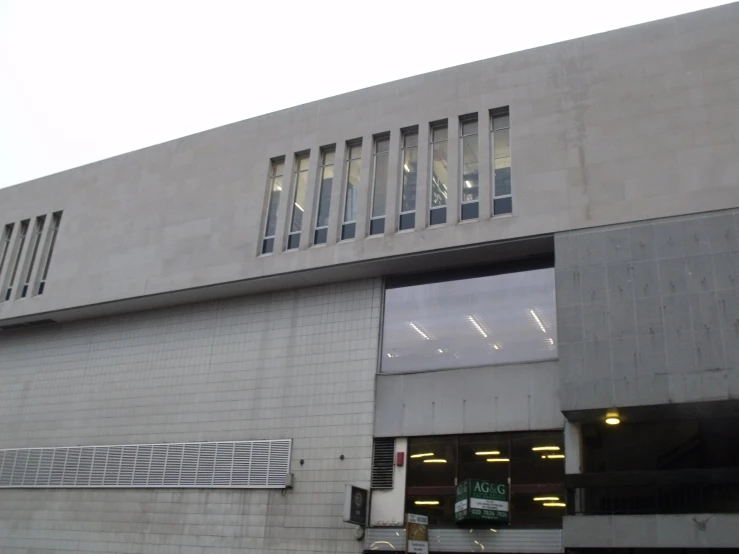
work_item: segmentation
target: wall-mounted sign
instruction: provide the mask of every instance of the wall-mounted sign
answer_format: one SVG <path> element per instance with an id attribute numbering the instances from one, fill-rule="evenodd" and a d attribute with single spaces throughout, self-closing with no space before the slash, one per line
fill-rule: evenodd
<path id="1" fill-rule="evenodd" d="M 343 517 L 343 522 L 353 523 L 357 525 L 365 526 L 367 521 L 368 491 L 365 489 L 350 485 L 346 485 L 344 502 Z"/>
<path id="2" fill-rule="evenodd" d="M 509 504 L 508 485 L 501 483 L 493 483 L 486 481 L 474 479 L 468 479 L 459 484 L 456 489 L 455 516 L 455 522 L 468 520 L 508 522 L 509 512 Z"/>
<path id="3" fill-rule="evenodd" d="M 407 514 L 406 535 L 406 554 L 428 554 L 428 519 L 426 516 L 411 514 Z"/>

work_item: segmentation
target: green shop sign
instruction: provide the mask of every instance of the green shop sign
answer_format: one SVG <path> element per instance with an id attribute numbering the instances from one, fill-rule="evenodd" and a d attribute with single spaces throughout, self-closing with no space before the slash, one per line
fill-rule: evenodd
<path id="1" fill-rule="evenodd" d="M 468 479 L 459 484 L 456 489 L 455 516 L 455 522 L 470 520 L 508 522 L 509 512 L 509 497 L 507 484 L 497 483 L 474 479 Z"/>

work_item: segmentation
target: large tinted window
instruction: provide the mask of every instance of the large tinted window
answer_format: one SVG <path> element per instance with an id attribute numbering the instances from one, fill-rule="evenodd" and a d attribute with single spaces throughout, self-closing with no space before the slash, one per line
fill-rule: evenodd
<path id="1" fill-rule="evenodd" d="M 510 525 L 514 527 L 560 527 L 566 504 L 563 485 L 565 452 L 562 431 L 544 431 L 539 432 L 508 433 L 410 438 L 406 486 L 406 511 L 428 516 L 432 525 L 454 525 L 455 485 L 466 479 L 479 479 L 495 483 L 510 483 Z M 476 526 L 468 522 L 462 526 Z"/>
<path id="2" fill-rule="evenodd" d="M 557 335 L 555 311 L 554 272 L 552 268 L 526 271 L 390 288 L 386 292 L 383 337 L 382 372 L 420 371 L 434 369 L 481 366 L 551 359 L 557 356 Z"/>

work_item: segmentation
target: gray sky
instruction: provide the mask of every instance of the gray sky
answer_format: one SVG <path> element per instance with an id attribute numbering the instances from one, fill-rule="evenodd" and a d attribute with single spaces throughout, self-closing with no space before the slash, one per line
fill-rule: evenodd
<path id="1" fill-rule="evenodd" d="M 421 0 L 323 1 L 133 0 L 0 0 L 0 188 L 217 126 L 348 91 L 446 67 L 727 3 L 708 0 L 567 0 L 465 1 Z"/>

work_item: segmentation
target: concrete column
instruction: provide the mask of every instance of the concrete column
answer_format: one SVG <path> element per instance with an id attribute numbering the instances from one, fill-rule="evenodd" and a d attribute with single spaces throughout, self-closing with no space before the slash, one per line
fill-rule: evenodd
<path id="1" fill-rule="evenodd" d="M 340 239 L 340 229 L 343 222 L 343 215 L 345 194 L 346 174 L 348 167 L 346 160 L 346 141 L 342 141 L 336 144 L 334 167 L 334 176 L 331 194 L 327 239 L 326 245 L 333 245 Z"/>
<path id="2" fill-rule="evenodd" d="M 300 236 L 299 250 L 306 250 L 313 244 L 313 234 L 317 209 L 317 204 L 320 176 L 321 150 L 318 146 L 314 146 L 310 152 L 310 156 L 305 204 Z"/>
<path id="3" fill-rule="evenodd" d="M 294 189 L 294 171 L 296 167 L 296 159 L 293 152 L 285 158 L 282 189 L 277 214 L 276 232 L 273 253 L 280 253 L 285 251 L 286 246 L 287 232 L 290 223 L 287 219 L 291 213 L 289 209 L 293 201 Z"/>
<path id="4" fill-rule="evenodd" d="M 357 209 L 357 219 L 355 237 L 356 240 L 363 239 L 367 236 L 369 229 L 369 215 L 371 211 L 371 169 L 373 158 L 374 137 L 371 135 L 363 136 L 359 197 Z"/>
<path id="5" fill-rule="evenodd" d="M 448 193 L 446 221 L 447 225 L 453 225 L 459 222 L 460 214 L 460 143 L 460 125 L 459 116 L 455 114 L 448 117 L 448 169 L 449 189 Z"/>
<path id="6" fill-rule="evenodd" d="M 482 220 L 490 219 L 492 214 L 492 183 L 491 170 L 492 166 L 490 117 L 488 109 L 482 108 L 478 113 L 478 149 L 479 171 L 479 219 Z"/>
<path id="7" fill-rule="evenodd" d="M 581 427 L 579 423 L 572 423 L 565 420 L 564 434 L 565 452 L 566 456 L 565 461 L 565 474 L 577 474 L 582 473 L 582 454 L 581 431 Z"/>
<path id="8" fill-rule="evenodd" d="M 431 161 L 430 160 L 430 127 L 428 123 L 419 125 L 418 138 L 418 168 L 416 198 L 415 230 L 423 230 L 428 226 L 429 208 L 429 196 L 430 180 L 429 173 Z"/>
<path id="9" fill-rule="evenodd" d="M 392 130 L 390 138 L 388 164 L 388 177 L 385 216 L 385 224 L 384 235 L 387 236 L 395 234 L 398 228 L 400 188 L 400 171 L 401 173 L 400 161 L 401 133 L 397 130 Z"/>

